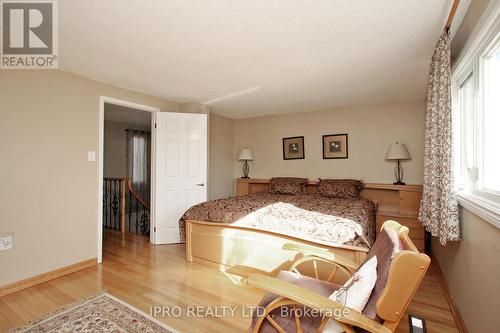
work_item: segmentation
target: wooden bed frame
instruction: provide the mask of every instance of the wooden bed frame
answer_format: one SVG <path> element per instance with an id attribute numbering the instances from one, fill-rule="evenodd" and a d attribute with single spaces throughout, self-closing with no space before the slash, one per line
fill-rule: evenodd
<path id="1" fill-rule="evenodd" d="M 267 231 L 256 230 L 219 223 L 204 221 L 186 220 L 186 260 L 216 267 L 229 273 L 246 276 L 251 273 L 260 273 L 275 276 L 279 270 L 287 269 L 297 258 L 297 252 L 282 250 L 283 245 L 287 243 L 312 246 L 323 249 L 359 264 L 365 259 L 368 250 L 360 247 L 344 245 L 332 246 L 326 243 L 308 241 Z M 365 184 L 360 196 L 369 199 L 376 203 L 377 210 L 389 211 L 401 214 L 414 214 L 418 213 L 422 189 L 420 185 Z M 237 196 L 259 193 L 267 191 L 270 179 L 236 179 L 235 190 Z M 310 180 L 306 188 L 307 193 L 315 193 L 319 182 Z"/>

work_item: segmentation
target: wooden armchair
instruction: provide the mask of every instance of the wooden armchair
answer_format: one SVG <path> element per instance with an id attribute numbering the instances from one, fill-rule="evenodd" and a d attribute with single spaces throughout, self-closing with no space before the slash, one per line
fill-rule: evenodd
<path id="1" fill-rule="evenodd" d="M 250 274 L 245 281 L 248 285 L 262 289 L 268 292 L 261 302 L 259 309 L 264 311 L 254 312 L 250 332 L 278 332 L 282 333 L 301 332 L 327 332 L 326 328 L 329 320 L 336 321 L 338 326 L 346 332 L 355 332 L 355 327 L 371 332 L 394 332 L 402 316 L 423 278 L 430 263 L 430 257 L 418 251 L 408 236 L 409 229 L 393 221 L 386 221 L 383 225 L 380 233 L 366 260 L 375 255 L 379 258 L 377 268 L 377 282 L 363 313 L 356 312 L 328 298 L 332 292 L 341 286 L 330 281 L 342 283 L 354 273 L 359 266 L 324 250 L 307 246 L 288 244 L 284 245 L 284 249 L 300 252 L 304 255 L 293 263 L 288 272 L 281 271 L 276 278 L 258 274 Z M 314 315 L 304 316 L 305 310 L 315 310 Z M 309 264 L 308 272 L 304 276 L 303 267 Z M 325 263 L 331 269 L 325 269 Z M 282 315 L 285 308 L 287 315 Z M 319 264 L 323 265 L 320 271 Z"/>

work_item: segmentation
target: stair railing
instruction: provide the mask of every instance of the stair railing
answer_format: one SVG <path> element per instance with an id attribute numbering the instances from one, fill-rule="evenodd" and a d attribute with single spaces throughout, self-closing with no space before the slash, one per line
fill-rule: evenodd
<path id="1" fill-rule="evenodd" d="M 127 184 L 128 189 L 130 194 L 128 198 L 128 205 L 129 209 L 128 214 L 128 230 L 136 233 L 140 233 L 144 235 L 149 235 L 150 229 L 150 206 L 135 190 L 131 179 L 128 179 Z"/>
<path id="2" fill-rule="evenodd" d="M 103 185 L 103 227 L 123 232 L 127 231 L 145 235 L 149 235 L 150 217 L 150 206 L 135 190 L 131 180 L 126 177 L 120 177 L 116 178 L 104 178 Z"/>

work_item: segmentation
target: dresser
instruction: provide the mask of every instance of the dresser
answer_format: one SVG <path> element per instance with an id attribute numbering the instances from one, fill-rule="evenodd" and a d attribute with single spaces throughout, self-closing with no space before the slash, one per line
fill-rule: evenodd
<path id="1" fill-rule="evenodd" d="M 409 236 L 419 251 L 425 251 L 425 231 L 423 226 L 418 219 L 418 215 L 422 193 L 422 185 L 403 185 L 381 184 L 366 184 L 365 189 L 361 192 L 361 196 L 369 199 L 373 201 L 377 204 L 376 222 L 376 235 L 380 232 L 383 223 L 388 220 L 393 220 L 409 228 Z"/>
<path id="2" fill-rule="evenodd" d="M 425 234 L 424 229 L 422 225 L 418 220 L 417 214 L 403 214 L 398 212 L 384 211 L 378 210 L 376 217 L 376 228 L 377 236 L 380 231 L 383 223 L 388 220 L 394 220 L 403 225 L 407 226 L 409 229 L 409 235 L 415 245 L 420 252 L 423 252 L 425 249 Z"/>

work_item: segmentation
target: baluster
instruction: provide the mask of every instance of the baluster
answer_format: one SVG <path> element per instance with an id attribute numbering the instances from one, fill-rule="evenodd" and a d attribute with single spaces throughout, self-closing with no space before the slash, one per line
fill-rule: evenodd
<path id="1" fill-rule="evenodd" d="M 112 180 L 110 180 L 110 215 L 110 219 L 109 223 L 110 229 L 113 229 L 113 225 L 114 207 L 114 190 L 113 192 L 114 181 Z"/>
<path id="2" fill-rule="evenodd" d="M 111 183 L 110 187 L 111 205 L 111 211 L 110 224 L 110 228 L 113 229 L 114 229 L 114 225 L 115 207 L 115 201 L 114 184 L 114 180 L 111 180 L 110 183 Z"/>
<path id="3" fill-rule="evenodd" d="M 107 188 L 108 196 L 108 215 L 109 215 L 107 223 L 108 224 L 108 228 L 111 228 L 111 224 L 112 208 L 112 204 L 111 187 L 111 182 L 112 181 L 108 180 Z"/>
<path id="4" fill-rule="evenodd" d="M 141 214 L 140 223 L 140 230 L 141 234 L 144 234 L 145 218 L 145 211 L 143 210 Z"/>
<path id="5" fill-rule="evenodd" d="M 120 229 L 121 225 L 121 183 L 118 179 L 117 182 L 117 201 L 118 205 L 117 224 L 116 223 L 117 230 L 122 230 Z"/>
<path id="6" fill-rule="evenodd" d="M 120 211 L 121 213 L 120 204 L 121 200 L 120 195 L 120 184 L 119 180 L 117 180 L 115 186 L 116 190 L 117 204 L 117 213 L 116 226 L 116 230 L 120 230 L 120 218 L 121 220 Z"/>
<path id="7" fill-rule="evenodd" d="M 106 225 L 106 206 L 107 202 L 106 193 L 106 181 L 107 180 L 103 179 L 103 206 L 102 210 L 103 214 L 103 229 Z"/>
<path id="8" fill-rule="evenodd" d="M 126 230 L 125 223 L 125 205 L 126 201 L 125 194 L 126 196 L 125 187 L 125 180 L 121 178 L 120 183 L 120 200 L 121 198 L 120 207 L 120 229 L 122 233 L 125 233 L 125 228 Z"/>
<path id="9" fill-rule="evenodd" d="M 145 235 L 149 234 L 149 211 L 145 209 L 145 207 L 142 208 L 144 208 L 142 216 L 141 217 L 141 232 L 144 236 Z"/>
<path id="10" fill-rule="evenodd" d="M 138 234 L 139 220 L 139 202 L 137 198 L 135 198 L 135 211 L 136 215 L 135 228 L 135 233 Z"/>
<path id="11" fill-rule="evenodd" d="M 111 194 L 110 194 L 112 199 L 111 208 L 112 212 L 110 220 L 110 228 L 113 229 L 114 229 L 115 210 L 115 195 L 114 184 L 115 184 L 114 180 L 111 180 L 111 187 L 110 185 L 111 190 Z"/>
<path id="12" fill-rule="evenodd" d="M 106 222 L 105 218 L 106 214 L 106 195 L 105 191 L 106 185 L 106 181 L 107 180 L 103 179 L 103 201 L 102 205 L 103 223 L 103 229 L 105 226 L 105 222 Z"/>
<path id="13" fill-rule="evenodd" d="M 113 194 L 113 208 L 112 206 L 113 212 L 113 216 L 112 227 L 115 231 L 117 229 L 117 225 L 118 207 L 118 202 L 117 193 L 116 180 L 113 180 L 112 182 Z"/>
<path id="14" fill-rule="evenodd" d="M 126 206 L 125 202 L 126 198 L 125 196 L 127 195 L 125 184 L 126 183 L 125 179 L 120 180 L 120 181 L 121 201 L 122 199 L 121 206 L 121 211 L 120 230 L 123 232 L 121 233 L 125 233 L 126 228 L 125 223 L 125 214 L 126 214 L 125 210 Z"/>
<path id="15" fill-rule="evenodd" d="M 131 229 L 131 223 L 132 207 L 131 203 L 132 199 L 132 195 L 130 191 L 128 191 L 128 225 L 128 230 L 130 233 Z"/>
<path id="16" fill-rule="evenodd" d="M 109 213 L 108 224 L 108 228 L 111 228 L 112 209 L 112 197 L 111 186 L 111 182 L 109 179 L 108 184 L 108 203 Z"/>
<path id="17" fill-rule="evenodd" d="M 117 180 L 114 180 L 114 201 L 116 213 L 115 214 L 113 224 L 113 228 L 114 230 L 118 230 L 119 212 L 119 200 L 118 193 Z"/>
<path id="18" fill-rule="evenodd" d="M 109 205 L 109 189 L 108 191 L 109 184 L 109 180 L 106 179 L 104 188 L 106 200 L 105 211 L 105 224 L 107 228 L 108 226 L 108 215 L 110 214 Z"/>
<path id="19" fill-rule="evenodd" d="M 112 199 L 110 189 L 110 182 L 108 179 L 107 183 L 108 201 L 108 215 L 107 227 L 109 228 L 111 227 L 111 223 L 112 209 L 111 210 L 112 204 Z"/>

